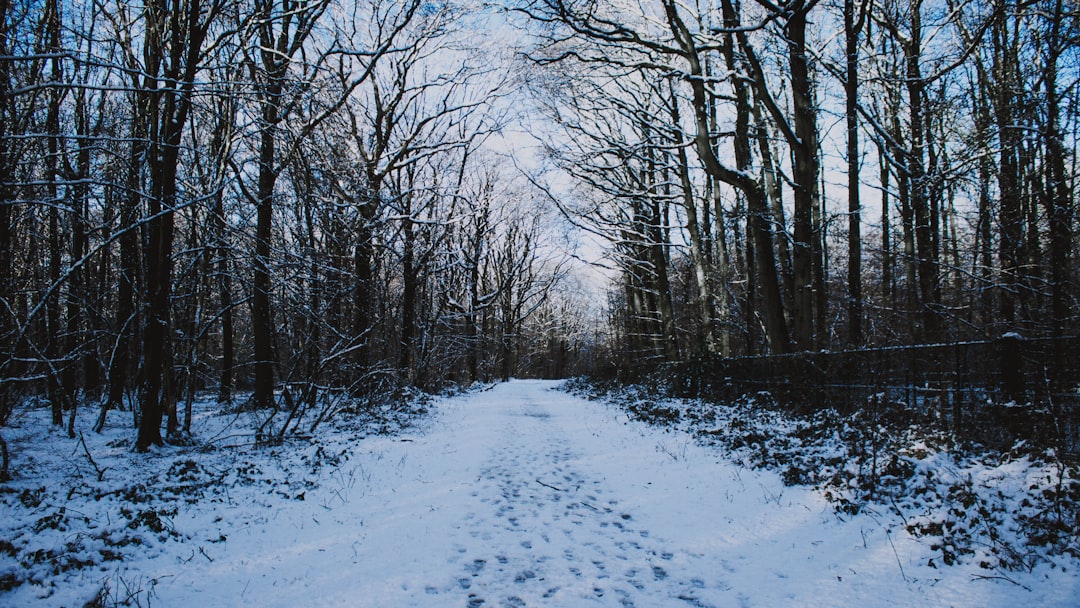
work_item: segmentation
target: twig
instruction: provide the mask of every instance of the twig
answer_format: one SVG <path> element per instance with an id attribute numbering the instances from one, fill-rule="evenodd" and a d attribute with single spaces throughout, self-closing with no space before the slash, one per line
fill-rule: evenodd
<path id="1" fill-rule="evenodd" d="M 565 492 L 565 490 L 546 483 L 537 478 L 535 481 L 539 484 L 543 486 L 551 489 L 556 491 Z"/>
<path id="2" fill-rule="evenodd" d="M 901 519 L 906 529 L 908 528 L 910 524 L 895 499 L 895 496 L 890 495 L 889 497 L 892 505 L 895 511 Z"/>
<path id="3" fill-rule="evenodd" d="M 901 561 L 892 539 L 890 530 L 885 527 L 885 532 L 888 540 L 893 551 L 902 577 L 905 583 L 909 582 L 904 571 Z"/>
<path id="4" fill-rule="evenodd" d="M 83 448 L 84 452 L 90 463 L 94 468 L 96 472 L 98 482 L 102 482 L 104 477 L 105 471 L 107 471 L 108 466 L 104 469 L 99 467 L 93 458 L 85 442 L 85 438 L 81 430 L 79 434 L 80 438 L 80 442 Z"/>
<path id="5" fill-rule="evenodd" d="M 976 575 L 972 575 L 972 580 L 1002 580 L 1013 584 L 1030 592 L 1032 590 L 1029 586 L 1022 584 L 1003 574 L 996 575 L 998 576 Z"/>
<path id="6" fill-rule="evenodd" d="M 891 531 L 872 515 L 868 514 L 868 516 L 883 529 L 894 553 L 902 578 L 906 584 L 909 581 L 904 571 L 900 557 L 891 537 Z"/>
<path id="7" fill-rule="evenodd" d="M 606 508 L 602 509 L 585 501 L 581 501 L 578 503 L 598 513 L 610 513 L 612 509 Z"/>

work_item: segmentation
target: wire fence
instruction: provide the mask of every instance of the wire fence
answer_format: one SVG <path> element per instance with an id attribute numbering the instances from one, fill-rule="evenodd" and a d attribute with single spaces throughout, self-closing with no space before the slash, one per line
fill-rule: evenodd
<path id="1" fill-rule="evenodd" d="M 835 352 L 811 352 L 766 356 L 723 358 L 666 364 L 648 374 L 643 369 L 621 370 L 620 381 L 654 376 L 676 395 L 723 401 L 750 395 L 784 408 L 805 411 L 829 406 L 844 414 L 884 405 L 909 417 L 912 423 L 938 424 L 958 438 L 1006 449 L 1021 441 L 1080 455 L 1080 340 L 1076 337 L 1025 339 L 1012 333 L 995 340 L 882 348 Z"/>

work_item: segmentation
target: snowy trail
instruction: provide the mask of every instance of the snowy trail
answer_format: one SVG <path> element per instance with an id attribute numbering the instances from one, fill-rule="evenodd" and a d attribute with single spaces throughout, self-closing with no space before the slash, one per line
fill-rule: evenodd
<path id="1" fill-rule="evenodd" d="M 551 382 L 517 381 L 439 404 L 437 419 L 423 433 L 397 438 L 371 438 L 354 445 L 349 463 L 332 472 L 301 502 L 271 502 L 265 510 L 240 501 L 213 514 L 195 511 L 189 521 L 177 516 L 178 529 L 234 528 L 225 543 L 204 545 L 205 556 L 163 556 L 137 566 L 155 581 L 155 605 L 238 606 L 735 606 L 1012 605 L 1017 596 L 993 582 L 976 582 L 925 567 L 925 547 L 903 540 L 868 515 L 842 522 L 813 490 L 784 487 L 776 475 L 742 469 L 684 438 L 631 422 L 616 410 L 555 391 Z M 1021 597 L 1041 603 L 1069 605 L 1076 584 Z"/>

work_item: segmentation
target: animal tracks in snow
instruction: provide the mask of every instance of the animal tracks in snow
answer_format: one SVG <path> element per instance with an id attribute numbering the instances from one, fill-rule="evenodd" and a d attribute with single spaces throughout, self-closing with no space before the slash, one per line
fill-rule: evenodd
<path id="1" fill-rule="evenodd" d="M 780 474 L 741 467 L 715 449 L 629 419 L 620 410 L 557 391 L 552 381 L 514 381 L 434 403 L 429 417 L 406 436 L 358 436 L 348 427 L 330 428 L 312 445 L 281 446 L 234 454 L 229 451 L 197 455 L 225 471 L 238 458 L 257 459 L 266 471 L 256 483 L 232 483 L 221 500 L 181 504 L 167 524 L 185 540 L 151 544 L 107 572 L 70 574 L 62 583 L 95 594 L 106 576 L 111 589 L 139 589 L 158 606 L 198 605 L 205 608 L 316 606 L 360 608 L 528 607 L 690 607 L 808 605 L 876 607 L 892 605 L 1075 606 L 1080 588 L 1073 566 L 1009 573 L 1009 581 L 995 579 L 977 565 L 936 568 L 927 564 L 933 550 L 904 533 L 903 522 L 882 513 L 839 516 L 814 488 L 785 487 Z M 50 590 L 27 585 L 0 597 L 0 605 L 83 605 L 58 585 Z M 62 503 L 40 505 L 34 517 L 62 518 L 71 526 L 77 512 Z M 105 504 L 91 523 L 105 536 L 118 525 Z M 168 451 L 123 468 L 138 478 Z M 324 452 L 335 455 L 313 469 L 309 456 Z M 0 555 L 0 572 L 21 565 Z M 281 495 L 301 479 L 303 487 Z"/>
<path id="2" fill-rule="evenodd" d="M 576 445 L 561 424 L 567 413 L 551 412 L 542 400 L 530 399 L 519 402 L 510 401 L 486 413 L 499 418 L 499 429 L 489 436 L 499 440 L 488 447 L 484 465 L 469 495 L 472 507 L 459 524 L 465 543 L 451 561 L 461 561 L 456 583 L 441 586 L 447 594 L 467 592 L 460 603 L 470 607 L 484 606 L 573 605 L 584 603 L 627 607 L 656 605 L 656 598 L 677 599 L 692 605 L 702 605 L 693 592 L 708 587 L 702 578 L 681 579 L 675 553 L 622 506 L 605 482 L 580 465 L 589 446 Z"/>

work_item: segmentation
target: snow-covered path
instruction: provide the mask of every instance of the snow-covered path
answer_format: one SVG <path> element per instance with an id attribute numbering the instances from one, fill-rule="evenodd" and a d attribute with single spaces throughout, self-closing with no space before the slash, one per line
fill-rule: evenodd
<path id="1" fill-rule="evenodd" d="M 268 503 L 266 510 L 238 501 L 211 514 L 198 509 L 176 518 L 177 529 L 228 528 L 228 541 L 201 546 L 204 555 L 162 556 L 135 566 L 154 579 L 155 605 L 230 606 L 733 606 L 1014 605 L 1017 599 L 1043 604 L 1070 605 L 1076 584 L 1025 591 L 1008 583 L 981 581 L 926 567 L 926 547 L 886 532 L 886 523 L 867 515 L 844 521 L 811 489 L 784 487 L 776 475 L 742 469 L 684 438 L 633 423 L 616 410 L 556 391 L 550 382 L 517 381 L 440 403 L 436 420 L 412 436 L 367 439 L 353 446 L 351 458 L 300 501 Z"/>

